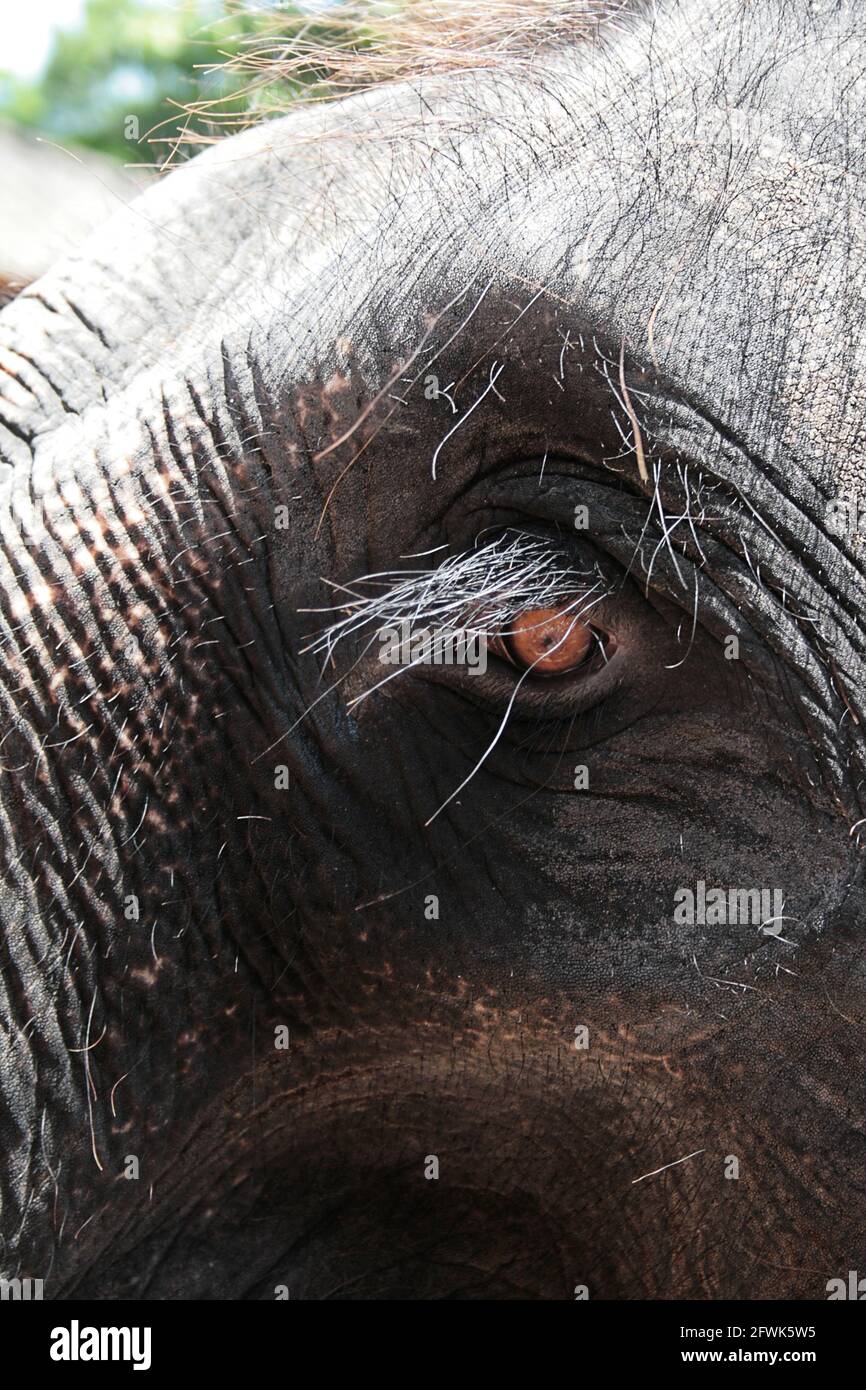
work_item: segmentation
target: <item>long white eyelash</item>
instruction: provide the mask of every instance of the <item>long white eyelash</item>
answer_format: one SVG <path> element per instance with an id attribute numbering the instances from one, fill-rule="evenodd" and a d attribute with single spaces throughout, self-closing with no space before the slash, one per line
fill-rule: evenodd
<path id="1" fill-rule="evenodd" d="M 561 555 L 540 539 L 516 532 L 444 560 L 437 568 L 381 572 L 365 576 L 348 585 L 330 584 L 347 599 L 330 607 L 300 611 L 341 615 L 317 633 L 302 651 L 316 653 L 325 669 L 339 644 L 366 631 L 369 635 L 361 655 L 352 663 L 353 671 L 374 642 L 378 631 L 407 623 L 473 637 L 507 634 L 509 622 L 523 610 L 557 607 L 574 614 L 573 622 L 555 645 L 564 643 L 573 627 L 607 592 L 598 567 L 581 572 L 563 563 Z M 537 661 L 519 677 L 495 735 L 469 774 L 424 823 L 429 826 L 477 774 L 501 738 L 521 687 Z M 398 667 L 348 702 L 351 710 L 390 681 L 424 659 Z"/>
<path id="2" fill-rule="evenodd" d="M 562 555 L 537 538 L 515 531 L 460 555 L 449 557 L 435 570 L 386 571 L 358 579 L 351 587 L 329 582 L 332 589 L 349 594 L 349 602 L 319 609 L 301 609 L 309 613 L 341 613 L 345 615 L 323 628 L 303 650 L 323 656 L 323 671 L 338 644 L 368 627 L 370 635 L 363 652 L 355 658 L 349 670 L 325 688 L 272 744 L 256 756 L 255 762 L 270 753 L 300 725 L 315 706 L 332 694 L 363 659 L 381 628 L 408 619 L 429 625 L 433 617 L 442 628 L 449 623 L 452 634 L 485 635 L 498 630 L 521 610 L 567 605 L 563 611 L 575 611 L 575 622 L 587 608 L 595 606 L 607 592 L 598 565 L 589 571 L 578 571 L 562 563 Z M 500 738 L 514 703 L 511 699 L 498 732 L 467 780 L 474 776 Z M 383 684 L 382 680 L 351 702 L 353 706 Z M 469 624 L 483 608 L 483 627 Z M 410 666 L 397 667 L 386 679 L 409 670 Z M 436 553 L 439 547 L 406 559 Z M 421 604 L 422 596 L 428 600 L 429 608 Z M 372 586 L 373 594 L 362 591 Z"/>
<path id="3" fill-rule="evenodd" d="M 524 609 L 553 607 L 567 602 L 576 607 L 598 583 L 598 570 L 579 571 L 564 563 L 561 554 L 539 539 L 517 531 L 469 551 L 447 557 L 437 568 L 378 572 L 361 578 L 346 586 L 329 583 L 334 590 L 347 595 L 343 602 L 320 609 L 306 609 L 302 612 L 341 615 L 321 629 L 302 650 L 320 656 L 325 667 L 339 644 L 365 630 L 374 631 L 403 624 L 435 627 L 471 637 L 485 636 L 502 631 L 506 623 Z"/>
<path id="4" fill-rule="evenodd" d="M 585 589 L 566 606 L 562 608 L 562 612 L 574 612 L 574 619 L 567 631 L 556 643 L 554 647 L 547 650 L 543 655 L 548 655 L 562 644 L 570 634 L 576 622 L 581 621 L 584 614 L 597 604 L 606 594 L 602 593 L 593 599 L 601 585 L 595 584 L 589 590 Z M 374 685 L 353 698 L 346 707 L 351 710 L 395 677 L 424 662 L 423 652 L 418 658 L 394 669 Z M 486 635 L 489 629 L 485 624 L 484 629 L 465 627 L 462 631 L 471 635 Z M 503 625 L 496 630 L 499 636 L 510 635 L 513 630 Z M 526 671 L 518 683 L 518 689 L 524 678 L 543 657 L 539 656 Z M 375 633 L 365 649 L 365 654 L 374 639 Z M 524 627 L 522 631 L 532 630 L 533 625 L 528 628 Z M 537 626 L 544 626 L 543 619 Z"/>

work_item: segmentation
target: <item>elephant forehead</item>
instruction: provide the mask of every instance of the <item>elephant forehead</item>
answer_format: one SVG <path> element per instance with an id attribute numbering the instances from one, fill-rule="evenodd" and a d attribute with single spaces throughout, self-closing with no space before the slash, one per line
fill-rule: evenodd
<path id="1" fill-rule="evenodd" d="M 97 237 L 86 260 L 61 267 L 4 313 L 4 339 L 20 359 L 46 331 L 78 360 L 71 404 L 77 409 L 131 386 L 142 397 L 212 361 L 218 383 L 227 347 L 242 359 L 252 338 L 276 385 L 340 343 L 351 343 L 360 367 L 381 385 L 384 340 L 403 353 L 417 342 L 420 323 L 481 270 L 529 293 L 546 290 L 582 310 L 714 407 L 761 447 L 769 438 L 802 455 L 804 468 L 858 472 L 866 378 L 860 344 L 863 290 L 861 153 L 850 139 L 862 94 L 863 42 L 843 28 L 851 18 L 802 3 L 763 6 L 671 0 L 650 19 L 634 16 L 595 44 L 575 45 L 543 62 L 500 73 L 404 84 L 275 122 L 224 143 L 167 179 Z M 69 309 L 104 338 L 104 348 Z"/>
<path id="2" fill-rule="evenodd" d="M 333 182 L 332 198 L 366 210 L 367 222 L 340 230 L 316 280 L 293 276 L 290 294 L 297 322 L 314 323 L 320 343 L 350 339 L 360 349 L 374 308 L 377 321 L 370 337 L 410 346 L 426 311 L 437 309 L 479 272 L 511 286 L 517 301 L 539 293 L 589 314 L 609 336 L 624 335 L 635 354 L 657 366 L 729 424 L 758 454 L 779 447 L 814 479 L 833 488 L 861 485 L 866 375 L 862 337 L 866 256 L 864 153 L 854 138 L 861 119 L 866 47 L 846 14 L 804 4 L 754 7 L 735 2 L 712 7 L 677 0 L 596 46 L 573 47 L 530 76 L 426 88 L 430 122 L 401 127 L 404 146 L 367 151 L 372 187 L 390 189 L 383 204 L 352 198 L 353 183 Z M 406 118 L 414 92 L 383 95 L 375 120 Z M 480 314 L 468 332 L 488 331 Z"/>
<path id="3" fill-rule="evenodd" d="M 711 178 L 713 146 L 702 142 L 702 164 L 689 188 L 682 168 L 666 173 L 654 206 L 649 205 L 628 239 L 614 233 L 586 287 L 589 302 L 601 309 L 616 294 L 612 317 L 638 355 L 652 361 L 740 434 L 760 456 L 773 446 L 784 450 L 817 481 L 840 486 L 861 479 L 866 415 L 866 356 L 860 327 L 866 306 L 866 222 L 863 215 L 864 187 L 860 179 L 835 165 L 815 164 L 756 151 L 741 161 L 736 181 L 726 173 L 715 188 Z M 678 225 L 669 226 L 675 208 Z"/>
<path id="4" fill-rule="evenodd" d="M 805 5 L 697 7 L 683 4 L 665 7 L 653 29 L 637 27 L 613 48 L 584 64 L 580 93 L 570 104 L 575 120 L 571 159 L 552 176 L 545 200 L 549 225 L 570 229 L 568 256 L 557 255 L 540 213 L 533 228 L 538 276 L 554 276 L 565 293 L 589 303 L 597 320 L 626 335 L 630 345 L 704 402 L 760 454 L 769 446 L 781 447 L 815 478 L 830 486 L 862 486 L 866 373 L 862 336 L 866 234 L 863 146 L 856 137 L 862 121 L 866 51 L 861 37 L 846 30 L 851 17 Z"/>

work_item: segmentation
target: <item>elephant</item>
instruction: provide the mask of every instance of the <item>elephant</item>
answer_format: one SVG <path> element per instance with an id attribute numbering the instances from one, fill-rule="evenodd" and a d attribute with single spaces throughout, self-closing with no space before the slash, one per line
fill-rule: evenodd
<path id="1" fill-rule="evenodd" d="M 866 1211 L 863 905 L 866 467 L 864 38 L 851 7 L 831 0 L 657 0 L 570 25 L 528 31 L 496 61 L 412 74 L 252 124 L 180 165 L 8 304 L 0 316 L 2 500 L 2 1258 L 4 1277 L 41 1279 L 50 1299 L 328 1300 L 825 1299 L 861 1260 Z"/>

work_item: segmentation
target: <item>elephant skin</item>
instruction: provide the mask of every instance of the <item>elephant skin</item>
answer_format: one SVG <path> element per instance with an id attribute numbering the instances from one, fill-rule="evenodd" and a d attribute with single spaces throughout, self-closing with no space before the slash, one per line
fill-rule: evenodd
<path id="1" fill-rule="evenodd" d="M 2 1274 L 43 1279 L 50 1298 L 820 1299 L 861 1260 L 866 1211 L 864 812 L 866 414 L 863 39 L 852 7 L 795 0 L 661 0 L 525 62 L 410 80 L 290 114 L 228 139 L 172 173 L 8 305 L 0 316 L 3 944 L 0 966 Z M 454 562 L 473 575 L 511 541 L 561 573 L 597 576 L 592 622 L 605 656 L 546 680 L 491 651 L 486 671 L 424 662 L 384 678 L 370 625 L 321 644 L 348 605 Z"/>

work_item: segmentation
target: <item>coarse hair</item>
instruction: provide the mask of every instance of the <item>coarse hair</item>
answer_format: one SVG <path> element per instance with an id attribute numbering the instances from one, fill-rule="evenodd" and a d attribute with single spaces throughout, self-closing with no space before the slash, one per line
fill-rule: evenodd
<path id="1" fill-rule="evenodd" d="M 287 112 L 299 103 L 334 101 L 367 88 L 426 77 L 501 69 L 530 72 L 541 56 L 566 43 L 581 41 L 618 26 L 616 18 L 639 7 L 635 0 L 337 0 L 332 4 L 308 4 L 303 12 L 288 11 L 276 0 L 268 0 L 257 12 L 257 32 L 238 39 L 234 53 L 221 52 L 209 71 L 225 77 L 233 96 L 198 97 L 185 106 L 184 143 L 200 145 Z M 228 0 L 229 14 L 248 14 L 245 0 Z"/>

